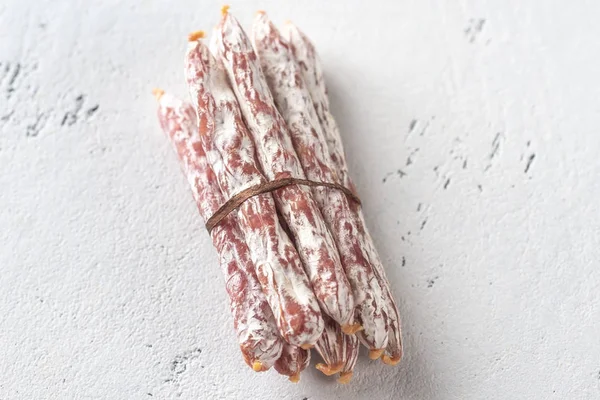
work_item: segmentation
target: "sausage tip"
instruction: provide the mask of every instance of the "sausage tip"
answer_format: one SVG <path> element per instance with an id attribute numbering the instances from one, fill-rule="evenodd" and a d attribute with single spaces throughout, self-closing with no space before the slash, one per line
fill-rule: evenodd
<path id="1" fill-rule="evenodd" d="M 196 41 L 205 37 L 205 32 L 201 30 L 200 30 L 192 32 L 188 36 L 188 41 L 192 42 L 195 41 Z"/>

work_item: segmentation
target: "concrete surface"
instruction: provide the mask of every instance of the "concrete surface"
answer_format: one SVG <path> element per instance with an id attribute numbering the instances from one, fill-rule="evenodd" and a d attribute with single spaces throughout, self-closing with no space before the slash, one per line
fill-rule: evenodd
<path id="1" fill-rule="evenodd" d="M 310 368 L 296 386 L 272 372 L 257 375 L 244 365 L 237 349 L 216 258 L 173 153 L 158 127 L 151 90 L 156 85 L 185 96 L 182 61 L 188 31 L 211 28 L 218 18 L 220 1 L 96 1 L 2 0 L 0 12 L 0 399 L 426 399 L 600 399 L 600 80 L 599 3 L 591 1 L 370 1 L 232 2 L 232 10 L 248 27 L 256 9 L 266 9 L 276 22 L 291 18 L 317 43 L 329 80 L 332 101 L 372 231 L 386 264 L 404 319 L 406 358 L 397 369 L 360 359 L 354 383 L 341 387 Z"/>

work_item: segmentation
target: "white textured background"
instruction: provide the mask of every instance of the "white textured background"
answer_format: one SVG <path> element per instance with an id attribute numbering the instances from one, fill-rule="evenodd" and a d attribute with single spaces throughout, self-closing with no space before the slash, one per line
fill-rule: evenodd
<path id="1" fill-rule="evenodd" d="M 600 4 L 596 1 L 471 0 L 232 2 L 232 11 L 249 27 L 255 10 L 265 8 L 276 22 L 291 18 L 314 40 L 324 62 L 335 114 L 341 126 L 350 163 L 403 316 L 406 358 L 394 369 L 361 358 L 352 385 L 339 386 L 310 367 L 296 386 L 274 372 L 255 374 L 244 364 L 237 348 L 216 257 L 170 146 L 157 125 L 151 87 L 159 86 L 185 96 L 182 61 L 188 31 L 211 28 L 218 20 L 220 1 L 134 1 L 1 0 L 0 13 L 0 399 L 288 399 L 292 400 L 367 399 L 600 399 L 600 111 Z"/>

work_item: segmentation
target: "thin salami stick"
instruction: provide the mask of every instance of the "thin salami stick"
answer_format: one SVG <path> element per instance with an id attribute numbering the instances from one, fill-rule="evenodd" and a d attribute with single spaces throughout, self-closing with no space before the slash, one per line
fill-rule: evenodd
<path id="1" fill-rule="evenodd" d="M 359 339 L 354 335 L 345 335 L 345 351 L 343 355 L 344 363 L 343 367 L 338 378 L 338 382 L 344 384 L 349 383 L 352 378 L 354 368 L 358 359 L 360 345 L 359 344 Z"/>
<path id="2" fill-rule="evenodd" d="M 337 382 L 344 383 L 348 383 L 351 379 L 353 374 L 353 370 L 357 360 L 360 346 L 359 339 L 354 335 L 347 335 L 342 332 L 339 325 L 329 318 L 325 317 L 325 329 L 315 348 L 319 353 L 325 362 L 325 364 L 319 363 L 315 367 L 328 376 L 333 375 L 339 372 L 340 376 Z"/>
<path id="3" fill-rule="evenodd" d="M 285 178 L 305 178 L 302 168 L 293 148 L 285 122 L 277 110 L 274 104 L 250 41 L 236 19 L 225 11 L 219 28 L 218 43 L 218 50 L 240 105 L 244 118 L 258 150 L 257 156 L 265 174 L 270 180 Z M 347 329 L 352 329 L 354 304 L 349 283 L 343 270 L 335 244 L 309 189 L 301 186 L 293 185 L 272 192 L 277 205 L 293 234 L 298 251 L 322 310 Z"/>
<path id="4" fill-rule="evenodd" d="M 235 328 L 242 353 L 246 363 L 256 371 L 263 371 L 270 368 L 281 355 L 283 340 L 279 337 L 275 319 L 258 282 L 245 240 L 238 226 L 237 217 L 232 214 L 210 233 L 213 243 L 219 255 L 222 271 L 226 281 L 226 287 Z M 164 131 L 170 139 L 182 164 L 182 168 L 188 180 L 201 217 L 206 220 L 225 202 L 215 176 L 208 164 L 197 133 L 196 114 L 192 106 L 158 90 L 156 94 L 159 102 L 158 117 Z"/>
<path id="5" fill-rule="evenodd" d="M 273 198 L 270 194 L 262 194 L 250 198 L 240 206 L 237 213 L 239 225 L 246 239 L 259 281 L 274 314 L 282 336 L 290 344 L 307 347 L 314 346 L 323 329 L 323 322 L 317 301 L 313 293 L 295 248 L 279 223 Z M 199 38 L 199 34 L 192 34 L 186 58 L 186 75 L 192 99 L 199 118 L 199 130 L 202 144 L 206 150 L 208 160 L 224 193 L 230 197 L 255 184 L 264 183 L 265 179 L 256 165 L 254 147 L 242 119 L 236 99 L 227 81 L 225 72 Z"/>
<path id="6" fill-rule="evenodd" d="M 302 348 L 284 343 L 282 352 L 280 358 L 276 361 L 274 366 L 277 371 L 282 375 L 288 376 L 290 381 L 296 384 L 300 379 L 300 373 L 310 364 L 310 351 Z"/>
<path id="7" fill-rule="evenodd" d="M 324 374 L 328 376 L 333 375 L 341 371 L 344 366 L 344 354 L 346 343 L 346 338 L 351 336 L 343 334 L 339 325 L 330 318 L 324 317 L 325 323 L 325 328 L 323 334 L 317 343 L 315 348 L 325 362 L 325 364 L 321 363 L 316 364 L 316 368 Z"/>
<path id="8" fill-rule="evenodd" d="M 253 28 L 254 44 L 266 79 L 277 106 L 288 126 L 293 144 L 308 179 L 326 182 L 337 182 L 338 178 L 317 116 L 314 109 L 310 93 L 304 82 L 301 72 L 288 45 L 275 27 L 269 20 L 265 13 L 258 13 Z M 378 282 L 368 258 L 368 249 L 359 228 L 360 221 L 355 212 L 351 209 L 346 195 L 338 190 L 327 187 L 314 187 L 312 193 L 335 240 L 347 276 L 352 286 L 356 309 L 356 316 L 364 328 L 360 336 L 371 351 L 371 355 L 377 356 L 387 346 L 387 315 L 381 287 Z"/>
<path id="9" fill-rule="evenodd" d="M 349 176 L 347 165 L 345 159 L 342 141 L 337 125 L 332 115 L 329 110 L 329 101 L 323 73 L 318 55 L 312 42 L 296 26 L 289 22 L 284 25 L 284 35 L 288 41 L 294 55 L 296 61 L 302 72 L 302 76 L 310 92 L 315 110 L 321 124 L 328 147 L 331 159 L 336 167 L 336 171 L 339 176 L 341 183 L 356 193 L 355 187 Z"/>
<path id="10" fill-rule="evenodd" d="M 336 165 L 342 184 L 354 191 L 355 187 L 349 175 L 347 164 L 338 127 L 329 109 L 329 103 L 323 75 L 319 60 L 314 47 L 307 37 L 296 27 L 287 23 L 288 37 L 297 62 L 301 68 L 303 77 L 311 95 L 315 109 L 328 145 L 331 158 Z M 401 360 L 402 354 L 401 319 L 382 264 L 371 237 L 367 229 L 361 209 L 357 207 L 353 207 L 360 221 L 359 228 L 369 250 L 368 254 L 378 281 L 383 290 L 384 299 L 387 305 L 389 326 L 388 331 L 388 343 L 385 353 L 382 358 L 383 362 L 390 365 L 395 365 Z"/>

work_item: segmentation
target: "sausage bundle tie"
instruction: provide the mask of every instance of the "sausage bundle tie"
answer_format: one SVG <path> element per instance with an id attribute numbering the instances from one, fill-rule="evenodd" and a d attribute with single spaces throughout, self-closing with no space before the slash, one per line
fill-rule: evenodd
<path id="1" fill-rule="evenodd" d="M 361 205 L 360 198 L 349 189 L 337 183 L 312 181 L 307 179 L 293 178 L 281 178 L 273 181 L 263 182 L 250 187 L 234 195 L 228 200 L 209 218 L 205 224 L 206 229 L 209 233 L 224 219 L 233 211 L 243 204 L 247 200 L 252 197 L 265 193 L 271 192 L 290 185 L 303 185 L 313 187 L 323 186 L 338 190 L 344 193 L 350 199 L 358 205 Z"/>

